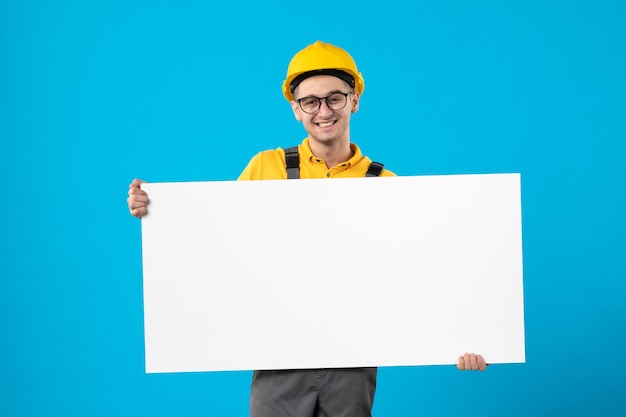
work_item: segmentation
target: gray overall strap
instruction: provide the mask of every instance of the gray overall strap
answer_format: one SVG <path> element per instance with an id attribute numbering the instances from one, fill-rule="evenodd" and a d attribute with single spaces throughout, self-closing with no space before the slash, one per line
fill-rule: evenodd
<path id="1" fill-rule="evenodd" d="M 377 162 L 372 162 L 370 165 L 366 174 L 366 177 L 379 177 L 382 172 L 384 166 L 385 165 Z"/>
<path id="2" fill-rule="evenodd" d="M 299 159 L 298 148 L 296 145 L 295 147 L 291 147 L 284 150 L 285 154 L 286 167 L 287 175 L 287 179 L 300 179 Z"/>
<path id="3" fill-rule="evenodd" d="M 287 179 L 300 179 L 299 157 L 298 148 L 296 145 L 295 147 L 291 147 L 284 150 L 285 154 L 285 158 L 287 175 Z M 366 174 L 366 177 L 379 177 L 383 170 L 384 164 L 376 162 L 372 162 L 370 165 Z"/>

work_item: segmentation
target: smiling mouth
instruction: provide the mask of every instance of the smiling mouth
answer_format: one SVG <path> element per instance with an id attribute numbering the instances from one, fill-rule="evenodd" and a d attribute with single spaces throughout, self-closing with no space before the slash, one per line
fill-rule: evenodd
<path id="1" fill-rule="evenodd" d="M 317 123 L 318 126 L 324 128 L 328 127 L 334 124 L 337 121 L 331 121 L 327 122 L 321 122 Z"/>

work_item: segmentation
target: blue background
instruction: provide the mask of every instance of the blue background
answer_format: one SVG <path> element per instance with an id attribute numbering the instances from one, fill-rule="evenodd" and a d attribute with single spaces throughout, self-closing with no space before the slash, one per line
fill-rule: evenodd
<path id="1" fill-rule="evenodd" d="M 380 369 L 375 416 L 625 416 L 623 360 L 625 350 L 626 206 L 625 168 L 626 156 L 626 5 L 619 1 L 461 1 L 261 2 L 0 0 L 0 359 L 0 416 L 247 416 L 250 372 L 145 375 L 144 368 L 140 222 L 127 214 L 127 185 L 135 176 L 151 181 L 234 180 L 251 157 L 260 150 L 299 143 L 305 134 L 281 94 L 281 84 L 291 55 L 318 39 L 342 46 L 354 56 L 367 82 L 360 110 L 353 118 L 352 137 L 366 153 L 400 175 L 522 172 L 527 364 L 493 366 L 484 373 L 461 373 L 452 367 L 416 367 Z"/>

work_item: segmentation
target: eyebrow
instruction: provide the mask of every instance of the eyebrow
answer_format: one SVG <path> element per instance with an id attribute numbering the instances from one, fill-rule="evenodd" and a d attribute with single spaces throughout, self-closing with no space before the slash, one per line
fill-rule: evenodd
<path id="1" fill-rule="evenodd" d="M 297 101 L 300 100 L 307 98 L 324 98 L 336 93 L 347 94 L 349 94 L 339 90 L 333 90 L 329 92 L 326 95 L 321 97 L 313 95 L 308 95 L 295 100 Z"/>

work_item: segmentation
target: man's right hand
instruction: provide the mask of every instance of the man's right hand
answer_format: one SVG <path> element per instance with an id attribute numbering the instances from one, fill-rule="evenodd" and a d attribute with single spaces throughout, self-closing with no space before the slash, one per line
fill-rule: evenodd
<path id="1" fill-rule="evenodd" d="M 140 188 L 142 183 L 146 182 L 138 179 L 134 179 L 129 186 L 129 190 L 128 192 L 129 196 L 127 200 L 130 214 L 136 217 L 140 218 L 147 214 L 147 205 L 149 201 L 147 193 Z"/>

